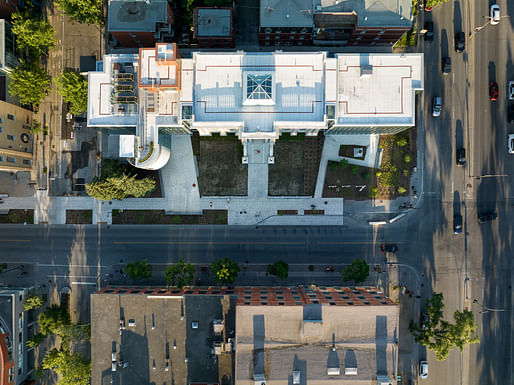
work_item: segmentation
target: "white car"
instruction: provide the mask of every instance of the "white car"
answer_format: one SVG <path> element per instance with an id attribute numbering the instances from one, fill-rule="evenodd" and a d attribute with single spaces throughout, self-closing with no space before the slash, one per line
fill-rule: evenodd
<path id="1" fill-rule="evenodd" d="M 514 100 L 514 81 L 510 81 L 508 84 L 508 94 L 509 100 Z"/>
<path id="2" fill-rule="evenodd" d="M 499 24 L 500 20 L 500 8 L 497 4 L 493 4 L 490 8 L 490 16 L 491 22 L 490 20 L 491 25 L 495 25 Z"/>
<path id="3" fill-rule="evenodd" d="M 428 362 L 426 361 L 420 361 L 419 366 L 419 375 L 421 379 L 426 379 L 428 376 Z"/>
<path id="4" fill-rule="evenodd" d="M 514 134 L 510 134 L 508 137 L 508 150 L 509 154 L 514 154 Z"/>
<path id="5" fill-rule="evenodd" d="M 439 117 L 441 112 L 442 106 L 442 101 L 441 97 L 437 96 L 433 98 L 433 109 L 432 113 L 433 117 Z"/>

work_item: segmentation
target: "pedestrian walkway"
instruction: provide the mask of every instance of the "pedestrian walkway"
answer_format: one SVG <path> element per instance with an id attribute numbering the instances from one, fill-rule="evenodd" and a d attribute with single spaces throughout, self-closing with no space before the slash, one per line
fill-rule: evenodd
<path id="1" fill-rule="evenodd" d="M 248 142 L 248 198 L 265 198 L 268 194 L 268 157 L 270 144 L 262 140 L 252 140 Z"/>

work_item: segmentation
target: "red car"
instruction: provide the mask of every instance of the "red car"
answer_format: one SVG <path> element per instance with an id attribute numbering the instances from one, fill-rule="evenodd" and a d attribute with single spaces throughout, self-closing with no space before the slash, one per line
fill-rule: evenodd
<path id="1" fill-rule="evenodd" d="M 495 81 L 489 83 L 489 96 L 491 101 L 496 101 L 498 98 L 499 93 L 498 89 L 498 85 Z"/>

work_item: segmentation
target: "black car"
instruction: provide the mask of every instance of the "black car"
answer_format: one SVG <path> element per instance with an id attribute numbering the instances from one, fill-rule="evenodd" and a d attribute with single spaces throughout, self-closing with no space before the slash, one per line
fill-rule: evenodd
<path id="1" fill-rule="evenodd" d="M 430 322 L 430 315 L 427 313 L 429 312 L 423 311 L 420 318 L 420 325 L 422 329 L 423 330 L 427 330 L 429 326 Z"/>
<path id="2" fill-rule="evenodd" d="M 455 213 L 453 222 L 454 234 L 461 234 L 462 232 L 462 223 L 463 225 L 462 217 L 460 214 L 456 214 Z"/>
<path id="3" fill-rule="evenodd" d="M 428 21 L 427 23 L 426 21 L 424 28 L 426 31 L 426 33 L 424 35 L 424 40 L 427 42 L 432 42 L 434 37 L 434 23 L 430 21 Z"/>
<path id="4" fill-rule="evenodd" d="M 386 252 L 395 253 L 398 249 L 398 247 L 394 244 L 382 244 L 381 246 L 381 250 L 383 253 Z"/>
<path id="5" fill-rule="evenodd" d="M 456 52 L 461 53 L 464 51 L 465 47 L 465 36 L 464 32 L 460 32 L 456 34 L 455 39 L 455 48 Z"/>
<path id="6" fill-rule="evenodd" d="M 457 165 L 464 166 L 466 163 L 466 152 L 464 148 L 458 148 L 456 152 L 456 161 Z"/>
<path id="7" fill-rule="evenodd" d="M 491 221 L 497 218 L 497 213 L 494 209 L 493 211 L 484 213 L 479 215 L 478 220 L 479 218 L 479 223 L 483 223 Z"/>
<path id="8" fill-rule="evenodd" d="M 443 57 L 442 62 L 442 71 L 444 75 L 448 75 L 451 71 L 451 61 L 450 57 Z"/>
<path id="9" fill-rule="evenodd" d="M 507 118 L 508 116 L 508 121 L 510 124 L 514 124 L 514 103 L 510 103 L 508 109 L 507 113 L 508 111 Z"/>

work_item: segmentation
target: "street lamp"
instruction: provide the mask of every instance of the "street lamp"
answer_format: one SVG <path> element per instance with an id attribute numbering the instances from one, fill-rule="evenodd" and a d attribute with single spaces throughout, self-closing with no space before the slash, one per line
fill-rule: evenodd
<path id="1" fill-rule="evenodd" d="M 474 176 L 472 175 L 469 177 L 474 178 L 477 180 L 480 180 L 482 178 L 486 178 L 501 177 L 505 177 L 510 175 L 504 174 L 489 174 L 487 175 Z"/>
<path id="2" fill-rule="evenodd" d="M 503 312 L 506 310 L 504 309 L 493 309 L 485 307 L 484 305 L 479 303 L 477 299 L 473 299 L 473 303 L 477 304 L 482 307 L 486 311 L 482 311 L 478 312 L 481 314 L 485 314 L 489 312 Z"/>
<path id="3" fill-rule="evenodd" d="M 479 27 L 476 27 L 473 33 L 470 33 L 469 38 L 471 39 L 473 38 L 475 34 L 479 32 L 489 24 L 491 23 L 491 17 L 487 16 L 488 20 L 485 24 Z M 509 16 L 501 16 L 500 19 L 505 18 L 511 17 Z"/>

